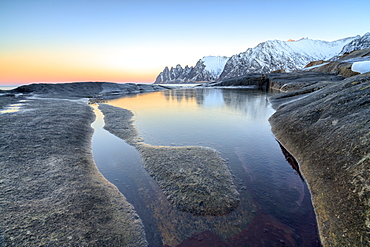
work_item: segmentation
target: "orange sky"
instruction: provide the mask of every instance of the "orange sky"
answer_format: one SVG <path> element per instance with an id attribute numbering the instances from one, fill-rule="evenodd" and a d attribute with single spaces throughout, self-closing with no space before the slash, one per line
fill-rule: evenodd
<path id="1" fill-rule="evenodd" d="M 348 11 L 348 1 L 340 0 L 284 1 L 258 0 L 244 1 L 234 0 L 226 1 L 202 0 L 172 1 L 168 0 L 154 1 L 143 0 L 131 1 L 123 1 L 65 0 L 61 1 L 41 0 L 0 0 L 0 85 L 11 85 L 38 82 L 101 81 L 124 82 L 154 82 L 157 76 L 166 66 L 173 67 L 179 64 L 193 66 L 204 56 L 230 56 L 243 52 L 247 49 L 267 40 L 275 39 L 280 40 L 297 39 L 304 37 L 331 41 L 350 36 L 361 35 L 369 31 L 370 18 L 368 13 L 370 0 L 353 0 L 350 4 L 360 7 L 353 11 Z M 316 16 L 325 17 L 328 21 L 324 21 Z"/>
<path id="2" fill-rule="evenodd" d="M 0 66 L 1 70 L 0 77 L 1 84 L 20 84 L 34 82 L 58 82 L 81 81 L 100 81 L 123 82 L 153 82 L 158 74 L 158 69 L 152 70 L 141 70 L 134 67 L 134 63 L 130 68 L 130 64 L 122 64 L 118 61 L 114 64 L 115 58 L 109 59 L 108 57 L 104 62 L 104 57 L 99 54 L 95 54 L 84 52 L 76 53 L 72 51 L 57 52 L 49 50 L 32 49 L 14 52 L 10 52 L 0 57 Z"/>

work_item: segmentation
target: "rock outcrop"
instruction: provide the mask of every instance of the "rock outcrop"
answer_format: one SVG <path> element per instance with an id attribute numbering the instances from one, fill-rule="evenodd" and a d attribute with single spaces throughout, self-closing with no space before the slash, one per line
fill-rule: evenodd
<path id="1" fill-rule="evenodd" d="M 326 73 L 331 73 L 340 75 L 347 78 L 359 74 L 359 73 L 352 70 L 352 64 L 356 62 L 365 61 L 370 61 L 370 43 L 368 48 L 360 50 L 355 50 L 349 53 L 344 54 L 340 57 L 338 57 L 333 61 L 328 61 L 326 62 L 321 60 L 308 64 L 304 70 L 308 71 L 312 71 Z"/>
<path id="2" fill-rule="evenodd" d="M 146 92 L 150 92 L 162 90 L 167 89 L 159 85 L 126 83 L 122 84 L 106 82 L 75 82 L 73 83 L 68 83 L 50 84 L 42 83 L 25 85 L 9 91 L 11 93 L 32 93 L 41 95 L 46 94 L 50 97 L 55 97 L 64 98 L 68 97 L 77 98 L 103 98 L 108 99 L 123 96 L 129 94 L 134 94 Z"/>
<path id="3" fill-rule="evenodd" d="M 271 88 L 277 90 L 284 92 L 288 92 L 300 89 L 304 90 L 301 92 L 307 93 L 315 91 L 329 84 L 334 82 L 343 80 L 344 77 L 334 74 L 330 74 L 318 72 L 305 72 L 299 71 L 292 73 L 271 73 L 265 74 L 253 73 L 238 77 L 223 80 L 219 82 L 206 84 L 203 86 L 210 87 L 227 87 L 234 86 L 238 87 L 243 86 L 254 87 L 260 89 L 267 90 Z"/>
<path id="4" fill-rule="evenodd" d="M 265 75 L 269 80 L 270 88 L 282 91 L 283 92 L 289 92 L 297 90 L 304 89 L 305 87 L 305 93 L 312 92 L 322 88 L 321 85 L 335 82 L 340 81 L 344 79 L 344 77 L 335 74 L 331 74 L 319 72 L 305 72 L 299 71 L 294 73 L 272 73 Z M 310 87 L 312 91 L 307 91 Z"/>
<path id="5" fill-rule="evenodd" d="M 351 77 L 343 80 L 325 84 L 321 89 L 303 95 L 292 90 L 290 97 L 300 95 L 299 99 L 293 98 L 288 102 L 281 104 L 270 119 L 273 133 L 286 149 L 296 158 L 310 188 L 313 203 L 317 216 L 321 239 L 324 246 L 370 246 L 370 131 L 370 73 Z M 270 100 L 275 101 L 276 97 Z"/>

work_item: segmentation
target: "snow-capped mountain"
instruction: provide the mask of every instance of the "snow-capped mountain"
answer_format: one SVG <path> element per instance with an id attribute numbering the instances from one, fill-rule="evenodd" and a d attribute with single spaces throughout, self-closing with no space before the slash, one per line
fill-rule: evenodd
<path id="1" fill-rule="evenodd" d="M 186 66 L 183 68 L 180 64 L 175 67 L 171 67 L 171 69 L 165 68 L 158 76 L 155 83 L 185 83 L 204 82 L 213 81 L 217 79 L 222 72 L 227 61 L 230 57 L 216 56 L 206 56 L 199 60 L 194 67 L 190 67 Z"/>
<path id="2" fill-rule="evenodd" d="M 299 69 L 301 69 L 310 62 L 318 60 L 326 60 L 338 55 L 338 53 L 342 51 L 343 47 L 351 42 L 360 36 L 341 39 L 332 42 L 308 39 L 301 39 L 297 41 L 287 41 L 271 40 L 258 44 L 256 47 L 247 49 L 245 52 L 232 56 L 228 61 L 219 79 L 231 78 L 251 73 L 267 73 L 278 70 L 284 70 L 288 72 Z"/>
<path id="3" fill-rule="evenodd" d="M 360 37 L 358 36 L 357 38 L 351 41 L 351 42 L 344 46 L 342 50 L 339 54 L 339 56 L 349 53 L 353 51 L 358 50 L 370 48 L 370 32 L 369 32 Z"/>
<path id="4" fill-rule="evenodd" d="M 206 82 L 241 76 L 250 73 L 268 73 L 273 71 L 282 70 L 288 72 L 301 69 L 311 62 L 321 60 L 336 60 L 342 55 L 355 50 L 370 48 L 370 33 L 366 33 L 365 35 L 345 38 L 330 42 L 329 41 L 315 40 L 305 38 L 295 41 L 287 41 L 271 40 L 258 44 L 256 47 L 247 49 L 246 51 L 228 58 L 226 57 L 218 57 L 212 56 L 204 57 L 198 61 L 195 67 L 188 67 L 182 68 L 180 64 L 174 68 L 168 69 L 167 67 L 157 76 L 156 83 L 183 83 Z"/>

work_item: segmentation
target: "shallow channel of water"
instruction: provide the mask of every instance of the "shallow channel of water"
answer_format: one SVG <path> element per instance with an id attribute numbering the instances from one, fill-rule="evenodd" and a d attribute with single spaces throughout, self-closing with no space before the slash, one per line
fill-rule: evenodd
<path id="1" fill-rule="evenodd" d="M 320 246 L 315 217 L 307 185 L 286 160 L 278 143 L 271 132 L 268 118 L 274 112 L 268 102 L 268 93 L 247 89 L 177 89 L 165 91 L 131 96 L 107 102 L 108 104 L 130 110 L 135 114 L 135 124 L 146 143 L 153 145 L 196 145 L 212 147 L 219 151 L 223 158 L 227 160 L 228 166 L 234 177 L 234 182 L 241 196 L 240 206 L 233 212 L 223 216 L 197 216 L 176 210 L 168 201 L 156 183 L 144 169 L 139 152 L 133 147 L 103 129 L 103 119 L 100 111 L 96 110 L 97 119 L 93 125 L 95 132 L 93 138 L 93 150 L 95 161 L 101 173 L 120 190 L 135 208 L 144 223 L 147 240 L 151 246 L 177 246 L 214 246 L 218 244 L 222 246 Z"/>

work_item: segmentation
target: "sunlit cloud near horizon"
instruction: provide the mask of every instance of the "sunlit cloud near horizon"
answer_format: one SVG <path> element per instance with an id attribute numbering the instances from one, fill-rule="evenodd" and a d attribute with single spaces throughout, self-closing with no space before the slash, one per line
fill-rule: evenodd
<path id="1" fill-rule="evenodd" d="M 158 74 L 167 66 L 185 65 L 194 66 L 198 60 L 204 56 L 232 56 L 255 46 L 259 43 L 272 39 L 285 40 L 305 37 L 330 41 L 346 37 L 364 34 L 369 31 L 370 18 L 367 12 L 370 7 L 370 2 L 365 0 L 343 1 L 313 1 L 307 2 L 284 0 L 286 1 L 240 1 L 236 0 L 224 1 L 219 0 L 209 1 L 125 1 L 111 0 L 107 1 L 87 0 L 74 1 L 22 0 L 1 0 L 0 5 L 0 85 L 25 84 L 36 82 L 108 81 L 115 82 L 154 82 Z M 356 11 L 348 11 L 348 5 L 356 6 Z"/>

